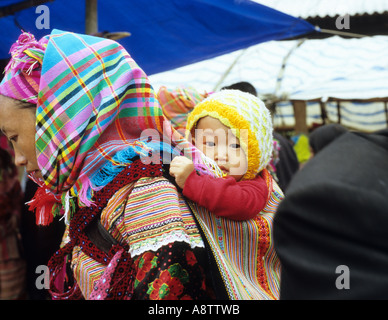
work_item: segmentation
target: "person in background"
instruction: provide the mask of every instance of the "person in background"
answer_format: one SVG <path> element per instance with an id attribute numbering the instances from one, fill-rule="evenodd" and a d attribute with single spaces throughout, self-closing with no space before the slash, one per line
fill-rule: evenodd
<path id="1" fill-rule="evenodd" d="M 278 208 L 274 221 L 274 235 L 275 247 L 282 265 L 280 291 L 280 299 L 330 299 L 374 299 L 383 300 L 388 299 L 388 235 L 387 231 L 388 219 L 388 129 L 373 133 L 345 132 L 322 149 L 296 174 L 288 188 L 287 195 Z"/>
<path id="2" fill-rule="evenodd" d="M 13 152 L 9 146 L 7 140 L 4 135 L 0 132 L 0 300 L 13 300 L 26 298 L 26 264 L 24 259 L 20 233 L 20 223 L 23 194 L 19 180 L 17 168 L 13 163 L 12 156 Z"/>
<path id="3" fill-rule="evenodd" d="M 307 134 L 303 133 L 297 133 L 297 134 L 291 137 L 291 139 L 293 143 L 293 148 L 295 152 L 299 165 L 299 169 L 303 168 L 304 166 L 308 161 L 311 157 L 309 142 L 309 138 Z"/>
<path id="4" fill-rule="evenodd" d="M 309 140 L 311 158 L 315 155 L 326 146 L 339 137 L 348 131 L 345 127 L 340 124 L 335 123 L 331 124 L 327 124 L 319 127 L 313 130 L 309 135 Z"/>
<path id="5" fill-rule="evenodd" d="M 240 90 L 240 91 L 249 93 L 255 96 L 257 96 L 257 91 L 255 87 L 250 83 L 245 81 L 240 81 L 227 86 L 223 86 L 220 90 Z"/>
<path id="6" fill-rule="evenodd" d="M 284 194 L 286 194 L 288 186 L 290 182 L 295 174 L 299 169 L 299 163 L 293 146 L 289 140 L 281 134 L 275 131 L 273 133 L 274 140 L 278 143 L 279 147 L 278 156 L 278 160 L 275 164 L 275 173 L 278 180 L 279 187 L 281 188 Z"/>

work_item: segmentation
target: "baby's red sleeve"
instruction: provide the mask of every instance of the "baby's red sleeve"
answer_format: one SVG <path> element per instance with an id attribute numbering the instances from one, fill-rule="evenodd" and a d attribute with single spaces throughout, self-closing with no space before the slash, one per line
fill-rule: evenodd
<path id="1" fill-rule="evenodd" d="M 224 178 L 215 178 L 205 175 L 198 175 L 195 170 L 188 176 L 183 191 L 184 196 L 204 207 L 216 215 L 228 218 L 234 220 L 246 220 L 254 217 L 265 207 L 268 196 L 268 189 L 264 179 L 259 175 L 253 180 L 247 180 L 236 182 L 234 178 L 230 177 Z"/>

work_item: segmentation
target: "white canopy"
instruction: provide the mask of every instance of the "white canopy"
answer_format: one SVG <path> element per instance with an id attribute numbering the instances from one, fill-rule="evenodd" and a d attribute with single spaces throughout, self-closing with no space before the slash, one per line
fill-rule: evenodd
<path id="1" fill-rule="evenodd" d="M 338 15 L 342 16 L 348 14 L 351 16 L 354 15 L 371 14 L 378 13 L 380 14 L 388 11 L 388 2 L 385 0 L 310 0 L 304 0 L 252 0 L 254 1 L 296 17 L 300 17 L 305 19 L 311 17 L 323 17 L 328 16 L 333 17 Z"/>
<path id="2" fill-rule="evenodd" d="M 360 100 L 380 98 L 388 98 L 388 36 L 380 36 L 346 39 L 336 36 L 324 39 L 314 40 L 272 41 L 254 46 L 212 59 L 167 72 L 154 75 L 150 77 L 151 82 L 156 90 L 163 85 L 171 89 L 181 86 L 189 86 L 201 91 L 210 92 L 240 81 L 247 81 L 254 85 L 259 96 L 270 94 L 285 102 L 278 104 L 279 114 L 282 118 L 283 124 L 292 125 L 292 108 L 288 102 L 292 100 L 307 100 L 320 99 L 325 102 L 329 97 L 341 99 Z M 354 104 L 345 106 L 344 115 L 341 120 L 348 121 L 349 126 L 369 131 L 387 127 L 384 103 L 379 101 L 378 105 L 373 104 Z M 319 107 L 310 107 L 311 102 L 308 107 L 308 124 L 315 121 L 321 116 Z M 328 103 L 329 118 L 335 122 L 336 106 L 331 110 Z M 285 66 L 282 71 L 283 62 Z"/>

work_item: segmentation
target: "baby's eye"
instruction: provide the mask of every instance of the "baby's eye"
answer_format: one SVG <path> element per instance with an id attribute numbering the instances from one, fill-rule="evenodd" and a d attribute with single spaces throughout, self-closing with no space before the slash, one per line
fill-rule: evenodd
<path id="1" fill-rule="evenodd" d="M 230 147 L 235 149 L 239 149 L 240 148 L 240 144 L 234 143 L 236 144 L 231 144 Z"/>
<path id="2" fill-rule="evenodd" d="M 215 145 L 216 144 L 212 141 L 206 141 L 205 144 L 207 147 L 214 147 Z"/>

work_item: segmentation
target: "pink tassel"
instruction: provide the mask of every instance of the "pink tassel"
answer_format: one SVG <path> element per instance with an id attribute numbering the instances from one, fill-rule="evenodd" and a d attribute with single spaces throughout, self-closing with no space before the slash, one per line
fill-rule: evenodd
<path id="1" fill-rule="evenodd" d="M 43 55 L 45 51 L 44 41 L 37 41 L 33 35 L 27 32 L 23 32 L 19 37 L 17 41 L 12 45 L 9 52 L 13 57 L 5 68 L 5 71 L 7 71 L 11 68 L 20 69 L 30 75 L 34 68 L 40 67 L 42 63 Z M 31 52 L 27 54 L 28 49 L 34 51 L 35 53 Z"/>

